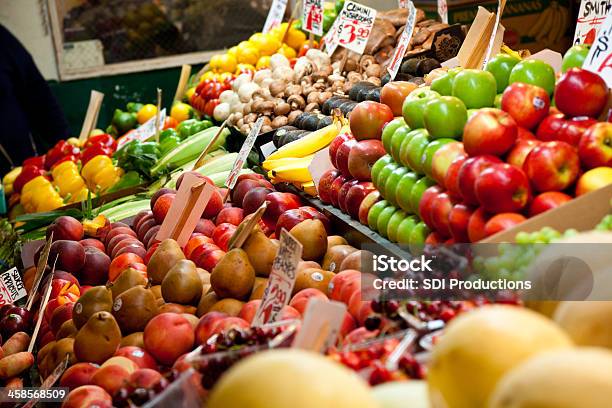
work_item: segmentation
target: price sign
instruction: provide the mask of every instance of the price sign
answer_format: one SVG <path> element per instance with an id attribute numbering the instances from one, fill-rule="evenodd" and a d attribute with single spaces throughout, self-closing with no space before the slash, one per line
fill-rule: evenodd
<path id="1" fill-rule="evenodd" d="M 335 343 L 346 312 L 346 305 L 342 303 L 334 301 L 322 301 L 321 299 L 311 298 L 305 311 L 302 326 L 293 343 L 292 347 L 300 348 L 320 352 L 324 352 Z"/>
<path id="2" fill-rule="evenodd" d="M 594 44 L 598 32 L 606 17 L 610 12 L 612 8 L 612 0 L 582 0 L 581 2 L 576 25 L 573 44 Z M 561 12 L 567 24 L 567 16 L 569 12 L 566 7 L 561 6 Z"/>
<path id="3" fill-rule="evenodd" d="M 398 7 L 401 8 L 408 8 L 408 4 L 409 0 L 398 0 Z"/>
<path id="4" fill-rule="evenodd" d="M 447 1 L 445 0 L 437 0 L 437 9 L 442 23 L 448 24 L 448 8 Z"/>
<path id="5" fill-rule="evenodd" d="M 17 268 L 15 267 L 0 274 L 0 305 L 10 304 L 26 296 L 27 292 Z"/>
<path id="6" fill-rule="evenodd" d="M 244 164 L 245 163 L 249 153 L 253 146 L 256 138 L 259 134 L 260 131 L 263 124 L 263 117 L 260 117 L 256 122 L 254 126 L 251 130 L 241 148 L 230 172 L 226 180 L 225 185 L 228 189 L 233 189 L 237 180 L 238 175 Z"/>
<path id="7" fill-rule="evenodd" d="M 259 326 L 276 321 L 283 307 L 289 303 L 295 282 L 297 267 L 302 255 L 302 244 L 284 229 L 282 229 L 280 236 L 280 245 L 276 256 L 274 260 L 266 288 L 260 305 L 253 320 L 252 326 Z"/>
<path id="8" fill-rule="evenodd" d="M 303 0 L 302 19 L 302 28 L 307 31 L 316 35 L 321 36 L 323 33 L 323 0 Z"/>
<path id="9" fill-rule="evenodd" d="M 409 12 L 406 26 L 399 39 L 390 64 L 387 68 L 392 80 L 394 80 L 401 66 L 402 61 L 410 42 L 416 22 L 416 9 L 411 1 L 409 0 L 408 5 Z"/>
<path id="10" fill-rule="evenodd" d="M 287 4 L 287 0 L 273 0 L 272 4 L 264 25 L 262 32 L 267 33 L 273 28 L 280 25 L 284 17 L 285 12 Z"/>
<path id="11" fill-rule="evenodd" d="M 340 21 L 340 19 L 336 18 L 333 23 L 329 30 L 323 38 L 322 41 L 325 45 L 325 49 L 326 53 L 330 56 L 333 54 L 337 47 L 338 43 L 337 39 L 337 35 L 336 35 Z"/>
<path id="12" fill-rule="evenodd" d="M 375 18 L 377 13 L 375 9 L 348 0 L 338 17 L 339 21 L 336 34 L 338 44 L 361 55 L 364 51 L 373 27 Z"/>
<path id="13" fill-rule="evenodd" d="M 583 65 L 583 68 L 600 75 L 606 82 L 608 87 L 612 87 L 612 13 L 610 13 L 601 26 L 595 41 L 591 47 Z"/>
<path id="14" fill-rule="evenodd" d="M 117 144 L 118 149 L 133 140 L 137 140 L 144 141 L 150 138 L 155 136 L 156 132 L 155 127 L 156 117 L 154 116 L 142 125 L 136 129 L 129 133 L 127 137 L 120 138 Z M 166 110 L 165 108 L 160 111 L 158 128 L 162 131 L 166 116 Z"/>

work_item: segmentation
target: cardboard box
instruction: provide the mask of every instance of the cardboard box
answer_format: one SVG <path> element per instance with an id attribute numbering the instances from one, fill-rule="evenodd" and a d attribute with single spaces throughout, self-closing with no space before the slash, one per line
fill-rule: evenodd
<path id="1" fill-rule="evenodd" d="M 572 11 L 573 3 L 569 0 L 508 0 L 506 4 L 502 19 L 502 24 L 505 28 L 504 43 L 514 49 L 527 49 L 534 53 L 545 48 L 549 48 L 562 53 L 569 48 L 572 41 L 575 24 Z M 458 23 L 470 25 L 476 16 L 478 6 L 484 7 L 488 10 L 493 12 L 497 11 L 497 1 L 453 0 L 447 0 L 449 24 Z M 437 18 L 437 2 L 430 0 L 415 0 L 415 6 L 423 9 L 430 18 Z"/>
<path id="2" fill-rule="evenodd" d="M 506 230 L 480 241 L 482 243 L 490 243 L 515 242 L 515 237 L 518 232 L 535 232 L 540 230 L 544 227 L 548 226 L 562 232 L 571 228 L 581 231 L 587 231 L 593 229 L 601 220 L 606 215 L 612 213 L 612 184 L 579 197 L 555 209 L 543 213 L 529 219 L 513 228 Z"/>

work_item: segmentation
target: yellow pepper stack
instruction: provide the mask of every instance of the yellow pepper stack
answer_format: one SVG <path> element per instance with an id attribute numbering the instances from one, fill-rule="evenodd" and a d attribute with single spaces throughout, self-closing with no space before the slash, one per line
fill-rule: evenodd
<path id="1" fill-rule="evenodd" d="M 119 181 L 119 180 L 123 174 L 123 169 L 114 166 L 110 157 L 103 155 L 98 155 L 87 162 L 81 171 L 81 175 L 85 181 L 88 187 L 91 191 L 100 192 L 105 191 Z"/>
<path id="2" fill-rule="evenodd" d="M 20 201 L 27 213 L 38 212 L 44 212 L 53 210 L 64 205 L 64 201 L 60 195 L 49 180 L 43 176 L 38 176 L 25 184 L 21 192 Z"/>
<path id="3" fill-rule="evenodd" d="M 53 184 L 59 191 L 60 196 L 66 199 L 67 198 L 68 203 L 79 202 L 87 199 L 88 191 L 89 191 L 83 179 L 79 173 L 78 165 L 71 161 L 65 161 L 56 166 L 52 170 Z"/>

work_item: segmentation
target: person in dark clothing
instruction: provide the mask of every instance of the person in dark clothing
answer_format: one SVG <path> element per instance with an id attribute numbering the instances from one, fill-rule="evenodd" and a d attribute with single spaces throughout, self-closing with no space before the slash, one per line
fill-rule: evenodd
<path id="1" fill-rule="evenodd" d="M 44 140 L 50 143 L 69 137 L 69 129 L 67 121 L 60 106 L 27 50 L 23 46 L 6 28 L 0 25 L 0 81 L 0 175 L 5 173 L 11 168 L 11 161 L 16 167 L 26 158 L 39 154 L 43 155 L 44 151 L 35 151 L 35 140 Z"/>

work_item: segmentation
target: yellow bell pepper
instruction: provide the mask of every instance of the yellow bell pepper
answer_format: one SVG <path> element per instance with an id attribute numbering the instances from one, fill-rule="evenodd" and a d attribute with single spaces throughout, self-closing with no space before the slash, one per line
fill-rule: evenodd
<path id="1" fill-rule="evenodd" d="M 107 166 L 94 176 L 93 180 L 95 184 L 100 191 L 104 191 L 112 186 L 119 181 L 123 173 L 123 169 L 112 166 Z"/>
<path id="2" fill-rule="evenodd" d="M 89 189 L 84 185 L 83 184 L 82 188 L 71 194 L 71 195 L 68 202 L 70 203 L 79 202 L 87 200 L 88 194 Z M 94 195 L 92 192 L 92 197 L 93 199 Z"/>
<path id="3" fill-rule="evenodd" d="M 83 178 L 79 175 L 78 171 L 75 170 L 71 172 L 66 171 L 58 178 L 54 180 L 53 184 L 58 187 L 60 196 L 65 197 L 70 194 L 73 194 L 86 187 Z"/>
<path id="4" fill-rule="evenodd" d="M 81 174 L 85 181 L 89 184 L 91 180 L 95 177 L 95 175 L 106 167 L 113 166 L 111 158 L 105 155 L 99 155 L 94 157 L 85 164 L 81 170 Z"/>
<path id="5" fill-rule="evenodd" d="M 77 171 L 78 173 L 78 169 L 77 164 L 71 161 L 65 161 L 57 165 L 52 169 L 51 173 L 54 180 L 59 178 L 64 172 L 69 171 Z"/>
<path id="6" fill-rule="evenodd" d="M 64 202 L 62 198 L 61 198 L 59 194 L 55 193 L 54 195 L 47 196 L 46 198 L 36 203 L 36 212 L 42 212 L 51 211 L 60 207 L 64 206 Z"/>
<path id="7" fill-rule="evenodd" d="M 21 173 L 22 167 L 15 167 L 4 176 L 2 180 L 4 191 L 6 195 L 10 195 L 13 191 L 13 183 L 15 180 L 19 175 Z"/>
<path id="8" fill-rule="evenodd" d="M 49 180 L 42 176 L 38 176 L 24 185 L 20 199 L 20 202 L 27 212 L 36 212 L 49 211 L 60 207 L 64 205 L 63 199 L 55 189 Z"/>
<path id="9" fill-rule="evenodd" d="M 36 191 L 41 188 L 49 186 L 52 187 L 51 183 L 48 179 L 43 176 L 38 176 L 33 179 L 27 182 L 22 189 L 22 194 L 26 193 L 30 191 Z"/>

